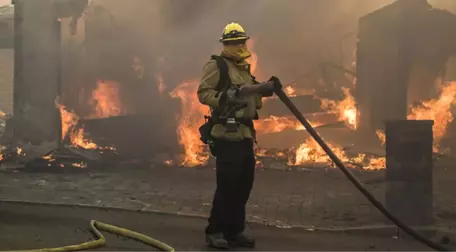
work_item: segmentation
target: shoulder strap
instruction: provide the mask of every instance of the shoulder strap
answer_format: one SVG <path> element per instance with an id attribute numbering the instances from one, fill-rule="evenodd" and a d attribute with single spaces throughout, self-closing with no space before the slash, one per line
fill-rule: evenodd
<path id="1" fill-rule="evenodd" d="M 259 84 L 260 82 L 257 81 L 255 76 L 254 76 L 251 74 L 250 74 L 252 78 L 253 83 L 255 84 Z"/>
<path id="2" fill-rule="evenodd" d="M 218 83 L 216 87 L 216 90 L 221 92 L 224 91 L 233 85 L 229 76 L 229 69 L 227 63 L 223 57 L 217 55 L 213 55 L 211 58 L 216 61 L 216 63 L 220 72 L 220 78 Z"/>
<path id="3" fill-rule="evenodd" d="M 255 84 L 259 84 L 260 82 L 257 81 L 255 76 L 252 75 L 251 70 L 251 66 L 249 63 L 248 68 L 249 74 L 251 75 L 253 83 Z"/>

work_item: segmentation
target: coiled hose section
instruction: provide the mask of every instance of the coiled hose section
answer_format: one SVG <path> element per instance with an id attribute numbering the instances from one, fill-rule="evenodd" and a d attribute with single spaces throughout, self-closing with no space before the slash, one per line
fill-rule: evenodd
<path id="1" fill-rule="evenodd" d="M 404 231 L 412 237 L 433 249 L 440 251 L 450 251 L 450 250 L 422 236 L 401 221 L 392 214 L 368 191 L 364 187 L 360 182 L 334 153 L 319 135 L 281 88 L 276 88 L 274 92 L 301 123 L 305 127 L 307 131 L 321 147 L 326 153 L 330 158 L 342 171 L 346 176 L 354 185 L 368 200 L 372 204 L 387 218 Z"/>
<path id="2" fill-rule="evenodd" d="M 76 245 L 71 245 L 62 247 L 54 248 L 49 248 L 26 250 L 7 250 L 10 252 L 58 252 L 77 251 L 93 249 L 101 247 L 106 245 L 106 240 L 100 231 L 104 231 L 126 237 L 131 239 L 136 240 L 162 251 L 174 252 L 175 249 L 164 243 L 143 234 L 126 229 L 104 223 L 93 220 L 90 223 L 91 230 L 98 239 L 93 241 L 83 243 Z M 0 251 L 1 252 L 7 252 L 7 251 Z"/>

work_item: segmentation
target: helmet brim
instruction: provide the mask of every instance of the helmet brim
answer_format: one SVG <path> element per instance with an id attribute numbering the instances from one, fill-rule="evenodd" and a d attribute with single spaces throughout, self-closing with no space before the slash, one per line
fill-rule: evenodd
<path id="1" fill-rule="evenodd" d="M 218 41 L 221 42 L 234 41 L 243 40 L 247 40 L 251 38 L 247 36 L 240 36 L 242 37 L 228 38 L 222 38 Z"/>

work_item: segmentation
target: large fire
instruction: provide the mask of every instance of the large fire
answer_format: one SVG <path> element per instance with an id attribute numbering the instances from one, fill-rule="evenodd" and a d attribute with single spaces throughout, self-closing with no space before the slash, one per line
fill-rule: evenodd
<path id="1" fill-rule="evenodd" d="M 123 111 L 119 96 L 119 84 L 113 81 L 102 81 L 98 80 L 96 89 L 92 93 L 90 104 L 92 105 L 93 112 L 88 118 L 103 118 L 113 116 L 117 116 L 123 114 Z M 84 128 L 79 123 L 80 117 L 75 112 L 70 110 L 63 105 L 59 104 L 56 104 L 60 112 L 62 127 L 61 133 L 63 139 L 68 138 L 72 146 L 80 147 L 86 149 L 92 149 L 107 150 L 105 149 L 115 150 L 114 147 L 99 146 L 91 140 L 86 137 Z"/>
<path id="2" fill-rule="evenodd" d="M 71 128 L 72 129 L 76 126 L 79 120 L 79 118 L 76 114 L 69 111 L 68 111 L 66 107 L 60 104 L 57 104 L 57 108 L 59 109 L 60 113 L 62 127 L 61 132 L 62 136 L 60 136 L 64 139 L 67 135 Z"/>
<path id="3" fill-rule="evenodd" d="M 339 103 L 338 102 L 336 107 L 338 111 L 339 115 L 339 119 L 344 121 L 348 123 L 348 125 L 354 129 L 356 129 L 358 124 L 357 117 L 357 110 L 355 100 L 350 91 L 348 88 L 343 88 L 343 92 L 345 97 L 346 98 Z"/>
<path id="4" fill-rule="evenodd" d="M 181 100 L 181 114 L 179 120 L 179 125 L 177 131 L 179 140 L 184 149 L 184 154 L 182 160 L 180 160 L 180 165 L 190 167 L 206 164 L 210 156 L 207 150 L 201 142 L 198 129 L 204 122 L 204 117 L 208 112 L 208 108 L 198 102 L 197 93 L 198 82 L 194 81 L 182 83 L 170 93 L 171 97 L 178 98 Z M 314 140 L 309 138 L 301 145 L 289 154 L 288 165 L 294 166 L 316 162 L 331 163 L 327 156 Z M 322 108 L 338 115 L 339 120 L 344 121 L 353 129 L 356 129 L 357 123 L 355 101 L 349 89 L 344 89 L 344 99 L 341 101 L 322 100 Z M 284 117 L 271 116 L 268 118 L 262 119 L 255 122 L 255 127 L 259 135 L 274 132 L 280 132 L 286 129 L 305 130 L 303 126 L 296 119 Z M 367 158 L 366 155 L 360 155 L 356 157 L 349 157 L 343 149 L 333 144 L 329 144 L 340 158 L 345 162 L 358 162 L 365 169 L 376 169 L 384 166 L 384 159 L 380 158 Z M 252 73 L 258 72 L 258 58 L 255 52 L 252 50 L 253 42 L 249 42 L 249 47 L 253 56 L 249 60 Z M 285 86 L 285 91 L 291 96 L 301 95 L 302 92 L 297 92 L 296 84 Z M 284 152 L 276 152 L 275 156 L 285 156 Z M 315 94 L 314 90 L 311 91 L 305 90 L 304 94 Z M 159 81 L 161 87 L 159 91 L 163 90 L 163 80 Z M 314 127 L 319 126 L 319 122 L 311 122 Z M 257 162 L 257 166 L 262 168 L 261 162 Z"/>
<path id="5" fill-rule="evenodd" d="M 440 142 L 445 135 L 447 131 L 448 125 L 455 119 L 451 111 L 451 107 L 456 103 L 456 82 L 451 82 L 446 85 L 440 86 L 440 95 L 438 98 L 420 102 L 420 104 L 416 106 L 411 106 L 410 111 L 408 115 L 408 120 L 434 120 L 433 130 L 434 146 L 433 145 L 434 152 L 440 152 Z M 381 130 L 377 130 L 376 133 L 378 138 L 382 145 L 384 145 L 386 141 L 385 133 Z"/>
<path id="6" fill-rule="evenodd" d="M 296 149 L 291 152 L 295 155 L 289 155 L 288 160 L 288 165 L 293 166 L 297 166 L 318 164 L 322 164 L 334 168 L 335 166 L 329 157 L 326 153 L 313 138 L 309 138 Z M 383 169 L 386 164 L 386 159 L 383 157 L 369 157 L 363 153 L 353 156 L 348 155 L 343 148 L 332 143 L 327 143 L 328 145 L 335 154 L 342 162 L 354 167 L 359 168 L 366 170 L 374 170 Z"/>
<path id="7" fill-rule="evenodd" d="M 357 113 L 356 102 L 350 91 L 350 89 L 346 88 L 342 88 L 343 93 L 345 98 L 341 101 L 338 101 L 326 99 L 321 99 L 321 105 L 324 110 L 330 111 L 338 114 L 339 120 L 343 121 L 351 128 L 356 130 L 358 125 L 357 117 Z"/>
<path id="8" fill-rule="evenodd" d="M 410 108 L 410 113 L 408 116 L 408 120 L 434 120 L 433 132 L 434 138 L 434 151 L 438 152 L 440 148 L 440 142 L 446 133 L 448 126 L 454 119 L 453 115 L 451 112 L 451 107 L 456 101 L 456 82 L 451 82 L 442 87 L 440 96 L 436 99 L 420 102 L 422 103 L 418 106 Z"/>
<path id="9" fill-rule="evenodd" d="M 295 150 L 296 154 L 295 156 L 290 156 L 289 159 L 288 164 L 293 166 L 306 164 L 313 163 L 331 163 L 331 161 L 324 151 L 313 138 L 309 138 Z M 348 159 L 345 153 L 342 149 L 336 147 L 330 144 L 327 144 L 342 161 L 347 161 Z"/>
<path id="10" fill-rule="evenodd" d="M 209 110 L 207 106 L 200 104 L 197 97 L 198 81 L 188 81 L 181 84 L 170 93 L 170 97 L 179 98 L 181 102 L 181 112 L 177 132 L 180 144 L 184 147 L 184 154 L 182 160 L 180 160 L 180 165 L 190 167 L 206 164 L 210 155 L 200 140 L 200 137 L 198 129 L 204 122 L 204 116 L 208 114 Z M 258 58 L 255 52 L 251 51 L 252 55 L 248 60 L 252 73 L 256 73 Z M 158 87 L 160 94 L 166 89 L 162 78 L 158 78 Z M 253 40 L 249 40 L 248 47 L 253 48 Z"/>
<path id="11" fill-rule="evenodd" d="M 171 97 L 178 98 L 181 100 L 181 110 L 178 129 L 177 130 L 179 141 L 184 148 L 184 155 L 180 163 L 182 166 L 191 167 L 206 164 L 209 158 L 209 154 L 200 140 L 200 137 L 198 129 L 204 122 L 204 117 L 208 112 L 208 108 L 205 106 L 199 103 L 197 96 L 198 81 L 191 81 L 189 82 L 184 82 L 177 87 L 170 93 Z"/>
<path id="12" fill-rule="evenodd" d="M 287 117 L 283 117 L 271 116 L 270 117 L 256 121 L 255 122 L 255 128 L 258 134 L 263 134 L 276 132 L 280 132 L 286 129 L 304 130 L 303 126 L 300 122 L 295 119 L 291 119 Z M 315 126 L 314 123 L 313 126 Z"/>
<path id="13" fill-rule="evenodd" d="M 85 138 L 84 133 L 84 128 L 77 128 L 80 117 L 75 113 L 69 110 L 64 106 L 60 104 L 56 104 L 60 112 L 61 117 L 62 129 L 62 138 L 66 138 L 68 136 L 70 141 L 73 146 L 77 146 L 81 147 L 85 149 L 96 149 L 99 147 L 90 140 Z"/>
<path id="14" fill-rule="evenodd" d="M 376 134 L 382 146 L 385 145 L 386 141 L 386 136 L 383 130 L 378 130 L 377 129 Z"/>
<path id="15" fill-rule="evenodd" d="M 314 89 L 310 89 L 297 87 L 297 85 L 296 83 L 292 83 L 287 85 L 286 85 L 283 87 L 283 91 L 290 97 L 295 97 L 299 96 L 310 95 L 315 96 L 316 90 Z M 273 98 L 275 98 L 274 96 Z"/>
<path id="16" fill-rule="evenodd" d="M 258 60 L 258 56 L 254 50 L 253 49 L 254 45 L 254 41 L 255 40 L 252 39 L 248 40 L 247 45 L 251 53 L 251 57 L 250 57 L 246 60 L 250 65 L 250 70 L 252 74 L 253 75 L 258 74 L 257 72 Z"/>
<path id="17" fill-rule="evenodd" d="M 96 84 L 97 85 L 96 89 L 92 93 L 92 97 L 90 103 L 94 108 L 94 112 L 88 118 L 104 118 L 123 115 L 125 112 L 122 107 L 120 100 L 119 91 L 119 85 L 117 82 L 105 80 L 98 80 Z"/>
<path id="18" fill-rule="evenodd" d="M 206 164 L 210 156 L 199 140 L 198 127 L 204 123 L 204 115 L 208 112 L 208 108 L 199 103 L 196 94 L 198 82 L 185 82 L 178 86 L 174 91 L 170 93 L 172 97 L 180 98 L 182 102 L 182 108 L 178 133 L 180 143 L 185 148 L 184 156 L 180 164 L 188 167 Z M 442 88 L 441 95 L 438 99 L 422 102 L 420 106 L 411 108 L 408 119 L 425 120 L 434 120 L 434 136 L 437 150 L 440 141 L 446 132 L 448 125 L 453 119 L 450 109 L 455 100 L 456 94 L 456 81 Z M 266 155 L 281 158 L 288 157 L 288 166 L 295 166 L 306 165 L 314 163 L 322 163 L 333 167 L 331 160 L 315 141 L 310 137 L 300 145 L 290 150 L 284 151 L 277 151 L 272 154 L 264 149 L 257 149 L 257 155 L 261 157 Z M 339 101 L 326 99 L 321 99 L 321 107 L 324 111 L 336 114 L 339 121 L 343 121 L 351 130 L 356 130 L 358 125 L 358 113 L 355 100 L 351 93 L 351 89 L 343 88 L 343 99 Z M 364 154 L 350 155 L 341 147 L 333 143 L 328 143 L 337 156 L 345 163 L 367 170 L 384 169 L 386 162 L 385 157 L 377 157 Z M 258 134 L 265 134 L 275 132 L 280 132 L 286 129 L 299 130 L 306 130 L 295 118 L 271 116 L 254 122 Z M 298 90 L 295 83 L 284 87 L 284 91 L 291 97 L 306 94 L 314 94 L 316 91 Z M 253 41 L 251 40 L 248 45 L 252 55 L 248 60 L 251 65 L 252 74 L 258 74 L 258 57 L 253 48 Z M 380 130 L 376 132 L 381 144 L 385 144 L 385 134 Z M 320 126 L 319 122 L 312 122 L 313 127 Z M 264 167 L 262 163 L 258 162 L 257 167 Z M 353 79 L 353 89 L 356 85 L 356 79 Z"/>

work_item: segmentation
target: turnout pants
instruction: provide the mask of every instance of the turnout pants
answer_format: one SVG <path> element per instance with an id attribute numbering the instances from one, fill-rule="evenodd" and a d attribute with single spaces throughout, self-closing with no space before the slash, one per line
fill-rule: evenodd
<path id="1" fill-rule="evenodd" d="M 215 233 L 222 233 L 227 237 L 242 233 L 244 230 L 246 212 L 245 207 L 250 195 L 253 184 L 255 168 L 255 157 L 253 143 L 253 139 L 247 139 L 237 142 L 221 141 L 217 141 L 216 175 L 217 186 L 213 200 L 211 214 L 209 220 L 209 224 L 206 230 L 206 234 Z"/>

